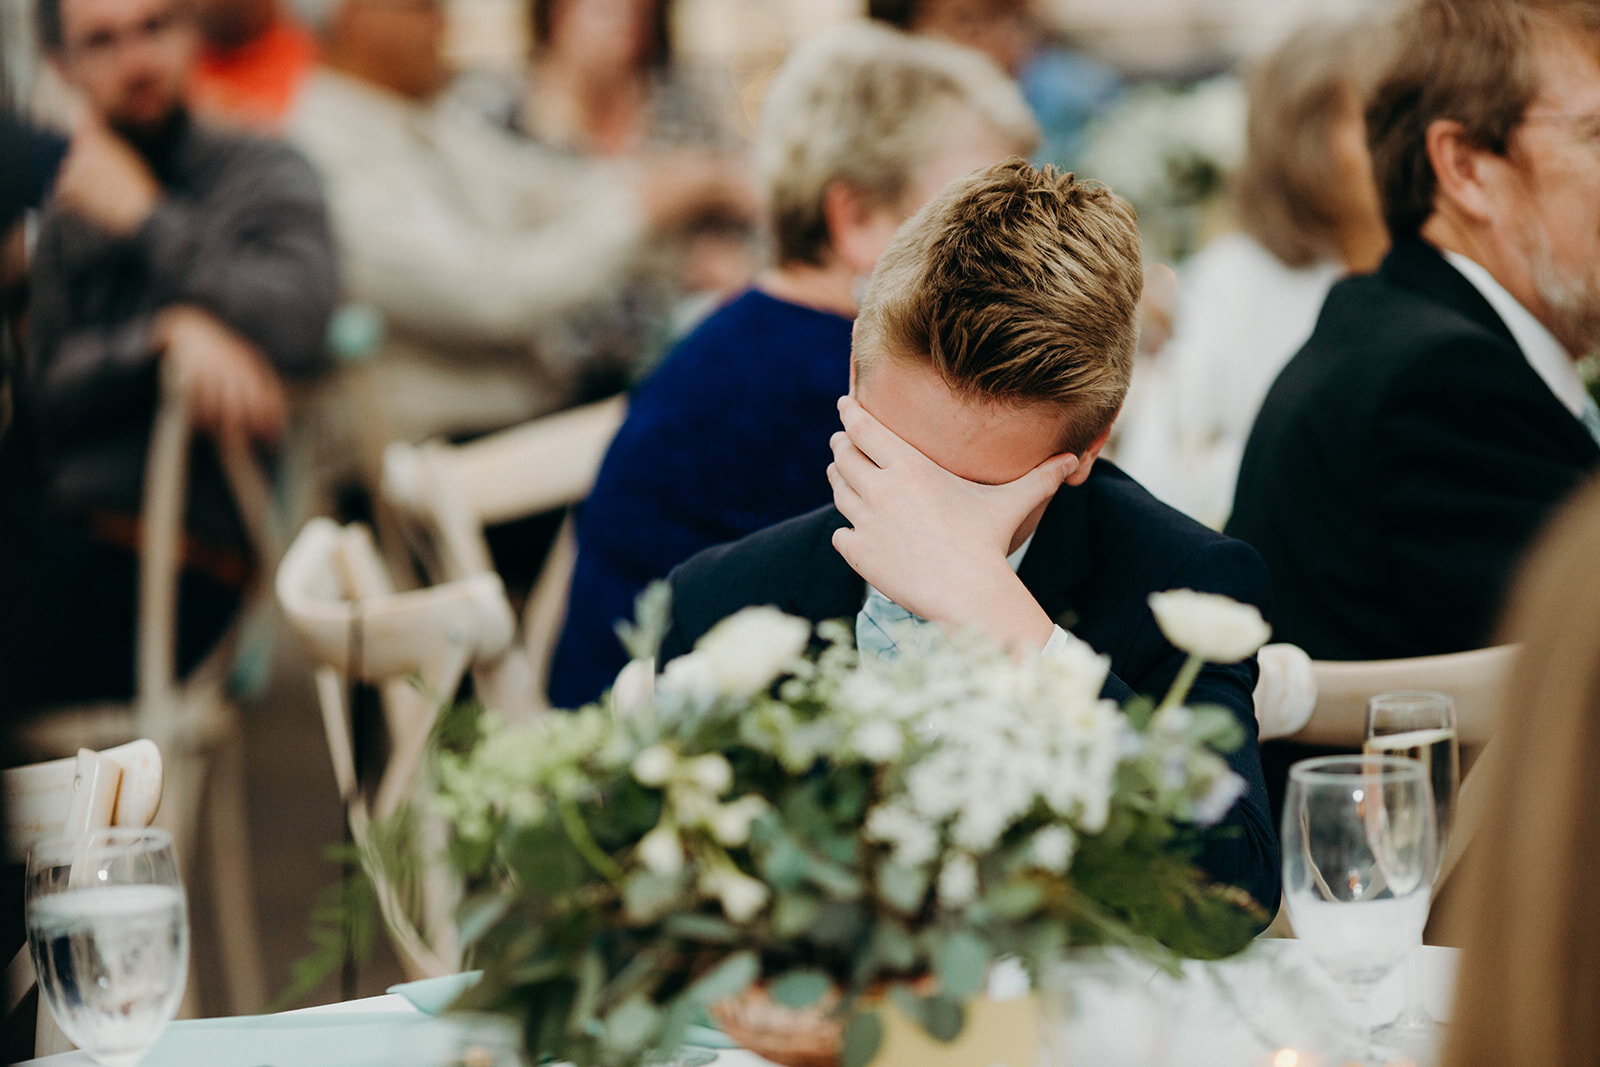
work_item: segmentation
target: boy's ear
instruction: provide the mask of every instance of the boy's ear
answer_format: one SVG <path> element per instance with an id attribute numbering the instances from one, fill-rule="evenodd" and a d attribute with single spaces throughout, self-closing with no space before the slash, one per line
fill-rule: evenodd
<path id="1" fill-rule="evenodd" d="M 1114 420 L 1086 447 L 1078 453 L 1079 465 L 1065 480 L 1069 486 L 1081 486 L 1087 479 L 1095 461 L 1109 440 Z"/>

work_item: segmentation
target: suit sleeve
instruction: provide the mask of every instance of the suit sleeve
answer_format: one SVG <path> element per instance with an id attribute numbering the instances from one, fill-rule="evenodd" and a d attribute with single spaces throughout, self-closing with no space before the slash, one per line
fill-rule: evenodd
<path id="1" fill-rule="evenodd" d="M 1535 404 L 1541 394 L 1506 388 L 1506 353 L 1483 346 L 1457 345 L 1396 380 L 1378 412 L 1373 460 L 1374 524 L 1387 565 L 1387 581 L 1398 591 L 1392 602 L 1418 637 L 1418 646 L 1453 652 L 1480 645 L 1491 630 L 1511 571 L 1556 502 L 1574 490 L 1585 474 L 1573 426 L 1558 424 L 1569 416 L 1554 403 Z"/>
<path id="2" fill-rule="evenodd" d="M 1215 706 L 1231 711 L 1242 730 L 1245 741 L 1225 759 L 1243 781 L 1246 789 L 1223 820 L 1209 832 L 1198 863 L 1216 881 L 1244 888 L 1269 914 L 1277 911 L 1281 890 L 1280 842 L 1273 823 L 1260 756 L 1253 694 L 1259 670 L 1254 656 L 1237 664 L 1209 664 L 1201 671 L 1186 701 L 1191 706 Z M 1222 594 L 1269 612 L 1270 583 L 1265 564 L 1250 546 L 1232 539 L 1216 541 L 1195 553 L 1174 571 L 1162 588 L 1184 588 Z M 1137 667 L 1137 676 L 1126 679 L 1109 677 L 1103 695 L 1122 702 L 1136 693 L 1157 698 L 1165 694 L 1187 657 L 1163 638 L 1152 614 L 1148 614 L 1134 645 L 1156 650 Z"/>

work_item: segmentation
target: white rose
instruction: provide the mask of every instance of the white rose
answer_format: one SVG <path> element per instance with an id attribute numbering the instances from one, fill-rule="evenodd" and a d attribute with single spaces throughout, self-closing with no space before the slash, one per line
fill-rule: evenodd
<path id="1" fill-rule="evenodd" d="M 1244 604 L 1222 595 L 1181 589 L 1150 594 L 1149 603 L 1161 630 L 1171 644 L 1183 651 L 1209 662 L 1222 664 L 1239 662 L 1255 653 L 1269 638 L 1271 631 L 1256 607 Z"/>
<path id="2" fill-rule="evenodd" d="M 720 685 L 716 671 L 708 658 L 697 652 L 692 652 L 674 659 L 667 664 L 660 679 L 657 690 L 661 695 L 677 696 L 699 706 L 710 705 L 717 697 Z"/>
<path id="3" fill-rule="evenodd" d="M 811 633 L 811 623 L 788 615 L 772 607 L 752 607 L 743 609 L 718 623 L 695 644 L 695 651 L 707 660 L 724 696 L 751 697 L 767 689 L 807 647 Z"/>
<path id="4" fill-rule="evenodd" d="M 678 756 L 671 748 L 661 743 L 646 749 L 634 758 L 631 769 L 636 780 L 647 787 L 658 788 L 665 784 L 672 775 L 678 764 Z"/>
<path id="5" fill-rule="evenodd" d="M 637 847 L 638 857 L 647 869 L 665 877 L 674 877 L 683 869 L 684 855 L 681 843 L 675 830 L 668 824 L 660 823 L 643 837 Z"/>
<path id="6" fill-rule="evenodd" d="M 864 758 L 875 763 L 889 763 L 899 757 L 903 748 L 904 739 L 900 726 L 887 720 L 879 719 L 864 724 L 855 731 L 852 740 L 853 748 Z"/>
<path id="7" fill-rule="evenodd" d="M 939 875 L 937 887 L 941 903 L 948 908 L 958 908 L 968 903 L 977 895 L 978 879 L 976 866 L 970 855 L 956 854 L 946 861 Z"/>

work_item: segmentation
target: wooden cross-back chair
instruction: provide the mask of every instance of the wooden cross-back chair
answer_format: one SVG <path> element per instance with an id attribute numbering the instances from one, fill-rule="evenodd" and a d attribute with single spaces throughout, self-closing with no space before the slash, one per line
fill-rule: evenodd
<path id="1" fill-rule="evenodd" d="M 142 505 L 137 615 L 135 622 L 136 691 L 134 701 L 47 709 L 18 728 L 18 748 L 31 758 L 108 747 L 138 736 L 155 741 L 166 761 L 163 825 L 172 833 L 178 861 L 188 882 L 202 817 L 207 829 L 208 871 L 229 1008 L 238 1015 L 260 1010 L 266 1000 L 247 823 L 243 742 L 239 712 L 228 689 L 241 633 L 263 602 L 261 575 L 270 573 L 281 553 L 282 542 L 271 482 L 244 439 L 217 440 L 217 452 L 258 563 L 257 578 L 227 636 L 187 678 L 177 677 L 177 610 L 192 431 L 183 382 L 164 369 L 148 447 Z M 192 982 L 183 1013 L 197 1012 L 196 987 Z"/>
<path id="2" fill-rule="evenodd" d="M 159 748 L 149 739 L 141 739 L 99 753 L 83 749 L 74 756 L 0 771 L 5 807 L 5 847 L 8 862 L 21 865 L 36 842 L 56 835 L 81 836 L 106 827 L 146 827 L 153 822 L 162 798 L 163 776 Z M 4 1016 L 11 1016 L 37 981 L 25 944 L 4 972 Z M 40 1056 L 71 1049 L 42 1002 L 38 1009 L 35 1050 Z"/>
<path id="3" fill-rule="evenodd" d="M 514 618 L 498 576 L 486 573 L 419 590 L 395 592 L 366 527 L 313 519 L 286 553 L 277 577 L 278 598 L 291 625 L 316 660 L 316 686 L 337 784 L 346 809 L 352 837 L 377 893 L 381 914 L 406 972 L 415 979 L 453 973 L 461 968 L 461 951 L 452 916 L 459 886 L 437 859 L 442 834 L 436 821 L 419 814 L 412 845 L 418 867 L 411 878 L 375 846 L 375 829 L 398 814 L 425 781 L 427 746 L 443 702 L 451 700 L 470 669 L 479 677 L 496 677 L 495 667 L 514 652 Z M 360 727 L 348 696 L 353 682 L 374 686 L 379 693 L 390 753 L 373 790 L 364 789 L 357 755 Z"/>
<path id="4" fill-rule="evenodd" d="M 415 446 L 396 442 L 385 451 L 381 495 L 427 546 L 422 559 L 432 581 L 448 581 L 494 571 L 484 527 L 573 506 L 589 494 L 606 450 L 625 416 L 626 400 L 621 396 L 558 413 L 456 447 L 436 441 Z M 531 693 L 534 708 L 544 710 L 550 661 L 562 624 L 577 550 L 574 521 L 570 513 L 564 519 L 524 610 L 522 650 L 507 660 L 505 689 Z"/>

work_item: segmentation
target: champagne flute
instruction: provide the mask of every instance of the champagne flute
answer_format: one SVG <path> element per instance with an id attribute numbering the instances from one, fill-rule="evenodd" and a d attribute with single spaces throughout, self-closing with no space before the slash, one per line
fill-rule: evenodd
<path id="1" fill-rule="evenodd" d="M 1297 935 L 1319 965 L 1341 987 L 1362 1016 L 1364 1043 L 1352 1056 L 1357 1062 L 1373 1063 L 1374 1034 L 1365 1025 L 1366 1004 L 1373 989 L 1404 957 L 1426 923 L 1435 864 L 1435 808 L 1426 775 L 1418 762 L 1386 755 L 1327 756 L 1298 763 L 1291 768 L 1283 818 L 1283 869 L 1286 904 Z"/>
<path id="2" fill-rule="evenodd" d="M 1424 691 L 1397 691 L 1376 695 L 1368 701 L 1365 752 L 1413 758 L 1422 764 L 1434 794 L 1437 841 L 1434 875 L 1436 879 L 1453 819 L 1459 781 L 1459 755 L 1456 711 L 1452 700 L 1447 694 Z M 1436 1048 L 1442 1036 L 1442 1025 L 1429 1014 L 1421 997 L 1419 955 L 1422 942 L 1420 936 L 1405 960 L 1407 1004 L 1396 1019 L 1376 1030 L 1380 1039 L 1410 1051 L 1425 1052 Z"/>
<path id="3" fill-rule="evenodd" d="M 176 1013 L 185 985 L 188 966 L 188 925 L 186 903 L 169 833 L 158 829 L 108 829 L 41 841 L 29 855 L 25 886 L 28 941 L 41 996 L 64 1035 L 98 1063 L 110 1067 L 131 1067 L 146 1052 Z"/>

